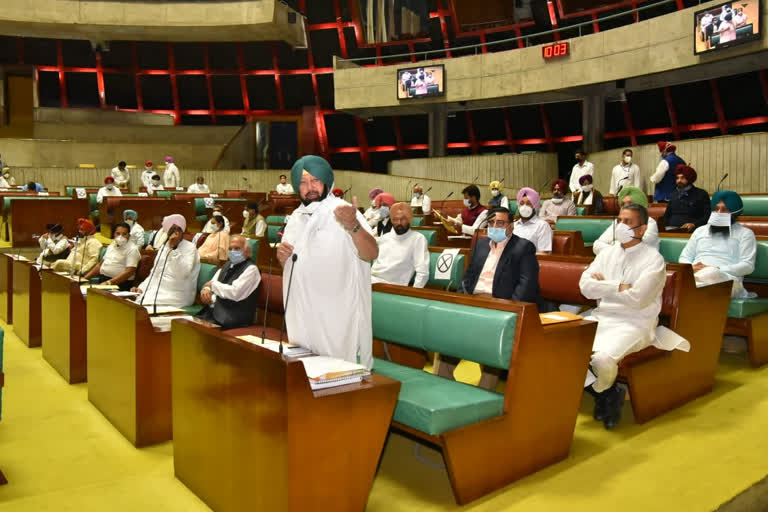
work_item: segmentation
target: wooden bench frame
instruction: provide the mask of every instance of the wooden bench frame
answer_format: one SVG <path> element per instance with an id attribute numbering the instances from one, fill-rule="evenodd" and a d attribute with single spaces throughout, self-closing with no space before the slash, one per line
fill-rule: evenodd
<path id="1" fill-rule="evenodd" d="M 536 305 L 532 304 L 439 291 L 380 284 L 375 284 L 372 291 L 518 313 L 515 340 L 504 395 L 504 414 L 436 435 L 430 435 L 394 421 L 392 427 L 441 449 L 456 502 L 463 505 L 567 457 L 572 443 L 586 370 L 596 327 L 595 322 L 579 321 L 542 326 Z M 402 352 L 420 352 L 402 346 Z M 396 343 L 388 342 L 388 346 L 395 347 Z"/>
<path id="2" fill-rule="evenodd" d="M 618 379 L 629 386 L 629 392 L 636 423 L 643 423 L 711 391 L 714 381 L 730 297 L 730 283 L 722 283 L 697 289 L 691 265 L 667 263 L 667 282 L 663 293 L 662 315 L 669 320 L 668 327 L 691 343 L 690 353 L 677 350 L 665 351 L 650 347 L 625 357 L 620 363 Z M 541 263 L 556 262 L 574 266 L 573 280 L 557 279 L 563 288 L 577 286 L 581 275 L 591 262 L 590 258 L 568 258 L 556 256 L 539 255 L 540 275 L 547 267 Z M 546 292 L 548 287 L 542 286 L 542 293 L 547 299 L 560 301 L 558 296 L 552 296 Z M 592 303 L 583 298 L 584 305 Z M 569 295 L 566 301 L 574 298 Z"/>

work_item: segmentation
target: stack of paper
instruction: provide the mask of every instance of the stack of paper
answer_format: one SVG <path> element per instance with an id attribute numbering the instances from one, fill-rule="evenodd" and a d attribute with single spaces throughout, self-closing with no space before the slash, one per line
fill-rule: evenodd
<path id="1" fill-rule="evenodd" d="M 118 286 L 114 285 L 80 285 L 82 295 L 86 296 L 89 289 L 112 290 L 118 290 Z"/>
<path id="2" fill-rule="evenodd" d="M 158 316 L 150 317 L 151 322 L 154 328 L 162 332 L 169 332 L 171 329 L 171 324 L 172 320 L 177 319 L 184 319 L 191 320 L 194 318 L 190 315 L 170 315 L 168 316 Z"/>
<path id="3" fill-rule="evenodd" d="M 313 390 L 345 385 L 362 381 L 363 378 L 370 375 L 370 371 L 364 366 L 339 359 L 325 356 L 315 356 L 311 357 L 306 357 L 301 359 L 305 369 L 310 385 Z"/>
<path id="4" fill-rule="evenodd" d="M 261 337 L 250 335 L 237 336 L 238 339 L 266 348 L 275 352 L 279 352 L 279 348 L 280 342 L 276 341 L 277 340 L 264 339 L 263 342 Z M 283 341 L 283 354 L 286 355 L 295 356 L 310 355 L 311 351 L 304 347 L 288 342 Z"/>

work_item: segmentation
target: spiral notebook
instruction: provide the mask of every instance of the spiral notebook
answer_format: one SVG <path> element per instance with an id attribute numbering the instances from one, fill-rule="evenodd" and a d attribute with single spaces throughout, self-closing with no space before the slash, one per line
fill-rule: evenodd
<path id="1" fill-rule="evenodd" d="M 315 390 L 361 382 L 366 376 L 370 375 L 370 371 L 364 366 L 339 359 L 325 356 L 314 356 L 312 357 L 306 357 L 301 359 L 305 369 L 311 389 Z"/>

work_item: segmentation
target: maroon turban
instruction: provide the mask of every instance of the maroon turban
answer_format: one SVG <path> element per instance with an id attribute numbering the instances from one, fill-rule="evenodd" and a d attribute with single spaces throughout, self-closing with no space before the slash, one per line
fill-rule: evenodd
<path id="1" fill-rule="evenodd" d="M 687 165 L 681 164 L 677 165 L 674 172 L 676 176 L 681 174 L 685 177 L 689 184 L 693 184 L 697 178 L 697 174 L 695 170 L 691 167 Z"/>

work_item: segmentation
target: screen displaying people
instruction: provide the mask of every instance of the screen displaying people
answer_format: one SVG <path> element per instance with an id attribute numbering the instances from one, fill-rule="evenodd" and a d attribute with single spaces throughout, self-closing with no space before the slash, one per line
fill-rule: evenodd
<path id="1" fill-rule="evenodd" d="M 445 93 L 444 67 L 442 66 L 430 66 L 398 70 L 398 99 L 406 99 L 422 97 L 441 96 Z"/>

